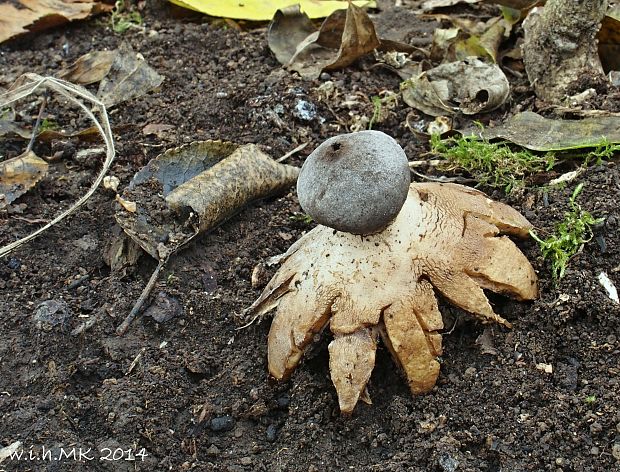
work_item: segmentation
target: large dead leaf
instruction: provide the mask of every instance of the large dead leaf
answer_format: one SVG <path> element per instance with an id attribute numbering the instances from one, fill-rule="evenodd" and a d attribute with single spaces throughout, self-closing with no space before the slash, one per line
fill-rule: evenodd
<path id="1" fill-rule="evenodd" d="M 288 64 L 295 53 L 298 45 L 311 34 L 317 30 L 308 16 L 300 11 L 300 5 L 297 4 L 278 10 L 275 14 L 269 26 L 267 35 L 269 47 L 281 64 Z"/>
<path id="2" fill-rule="evenodd" d="M 0 43 L 25 33 L 41 30 L 52 27 L 71 21 L 86 18 L 92 14 L 111 9 L 107 6 L 96 1 L 62 0 L 17 0 L 13 3 L 4 1 L 0 6 Z"/>
<path id="3" fill-rule="evenodd" d="M 211 16 L 227 18 L 242 19 L 258 21 L 265 21 L 273 18 L 277 10 L 286 8 L 295 3 L 299 4 L 302 10 L 311 18 L 324 18 L 339 9 L 347 8 L 348 1 L 324 0 L 246 0 L 242 1 L 234 0 L 170 0 L 171 2 L 183 7 L 195 10 Z M 361 0 L 353 2 L 358 6 L 375 7 L 375 1 Z"/>
<path id="4" fill-rule="evenodd" d="M 166 152 L 152 161 L 136 175 L 123 195 L 123 201 L 136 203 L 135 211 L 128 211 L 122 208 L 115 215 L 116 220 L 126 233 L 147 252 L 156 259 L 163 260 L 196 235 L 210 230 L 237 212 L 248 203 L 285 189 L 296 181 L 298 168 L 277 163 L 253 145 L 240 146 L 229 142 L 206 141 L 193 143 Z"/>
<path id="5" fill-rule="evenodd" d="M 322 71 L 346 67 L 362 56 L 376 49 L 381 44 L 375 32 L 373 23 L 364 10 L 351 3 L 347 10 L 337 10 L 324 20 L 319 31 L 309 34 L 293 51 L 289 44 L 278 42 L 278 54 L 282 57 L 292 56 L 287 65 L 288 69 L 298 72 L 303 77 L 309 79 L 317 79 Z M 277 22 L 273 22 L 270 28 L 272 38 L 281 37 L 287 33 L 279 31 L 285 26 L 282 14 Z"/>
<path id="6" fill-rule="evenodd" d="M 502 105 L 509 95 L 509 84 L 502 70 L 496 65 L 489 65 L 475 58 L 469 58 L 465 60 L 444 64 L 424 72 L 415 77 L 407 80 L 401 85 L 403 100 L 409 105 L 431 116 L 441 116 L 447 114 L 453 114 L 460 111 L 467 115 L 491 111 Z"/>
<path id="7" fill-rule="evenodd" d="M 109 71 L 101 81 L 97 96 L 107 108 L 124 101 L 144 95 L 147 92 L 156 88 L 163 82 L 164 78 L 148 65 L 140 53 L 135 53 L 128 43 L 123 42 L 117 51 Z"/>
<path id="8" fill-rule="evenodd" d="M 485 139 L 501 138 L 535 151 L 561 151 L 575 149 L 597 147 L 608 143 L 615 144 L 620 143 L 620 116 L 601 116 L 591 117 L 580 120 L 558 120 L 545 118 L 533 112 L 527 111 L 513 116 L 502 125 L 492 128 L 485 128 L 481 133 Z"/>
<path id="9" fill-rule="evenodd" d="M 33 151 L 29 151 L 16 157 L 0 162 L 0 209 L 5 207 L 37 184 L 47 174 L 48 164 L 42 159 L 35 155 Z"/>

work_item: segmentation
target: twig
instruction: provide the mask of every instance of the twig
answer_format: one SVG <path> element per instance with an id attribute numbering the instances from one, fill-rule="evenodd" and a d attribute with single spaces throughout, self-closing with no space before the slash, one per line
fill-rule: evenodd
<path id="1" fill-rule="evenodd" d="M 156 268 L 152 274 L 147 284 L 128 315 L 116 329 L 116 334 L 120 336 L 124 335 L 131 324 L 137 316 L 156 283 L 159 275 L 164 266 L 168 260 L 168 257 L 160 260 Z"/>
<path id="2" fill-rule="evenodd" d="M 125 375 L 129 375 L 133 370 L 136 366 L 140 360 L 143 354 L 146 350 L 146 347 L 143 347 L 140 351 L 136 356 L 130 365 Z"/>
<path id="3" fill-rule="evenodd" d="M 281 157 L 277 159 L 276 158 L 276 162 L 280 163 L 284 161 L 293 155 L 302 150 L 309 144 L 309 141 L 298 146 Z"/>
<path id="4" fill-rule="evenodd" d="M 247 328 L 253 324 L 260 316 L 260 314 L 256 314 L 249 322 L 239 327 L 235 328 L 235 331 L 242 330 Z"/>
<path id="5" fill-rule="evenodd" d="M 93 315 L 95 316 L 92 316 L 86 321 L 73 330 L 71 333 L 72 336 L 77 336 L 81 334 L 90 328 L 95 325 L 95 324 L 98 320 L 98 315 Z"/>
<path id="6" fill-rule="evenodd" d="M 435 167 L 441 164 L 442 161 L 438 159 L 433 159 L 429 160 L 422 160 L 410 161 L 409 164 L 410 169 L 427 166 Z"/>
<path id="7" fill-rule="evenodd" d="M 476 180 L 468 178 L 460 177 L 448 177 L 444 176 L 436 177 L 429 176 L 418 172 L 412 168 L 410 168 L 411 172 L 420 178 L 427 181 L 445 183 L 467 183 L 476 182 Z"/>
<path id="8" fill-rule="evenodd" d="M 34 144 L 41 121 L 44 110 L 47 104 L 48 96 L 47 90 L 44 94 L 43 98 L 36 121 L 32 130 L 32 134 L 29 142 L 26 149 L 26 153 L 31 151 Z"/>

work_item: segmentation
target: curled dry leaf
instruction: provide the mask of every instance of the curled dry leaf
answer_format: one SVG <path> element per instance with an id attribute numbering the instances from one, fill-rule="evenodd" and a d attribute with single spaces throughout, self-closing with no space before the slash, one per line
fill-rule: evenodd
<path id="1" fill-rule="evenodd" d="M 0 43 L 12 38 L 29 32 L 38 31 L 75 20 L 83 19 L 100 12 L 109 10 L 111 7 L 100 2 L 84 0 L 80 1 L 72 0 L 20 0 L 13 2 L 3 2 L 0 6 Z"/>
<path id="2" fill-rule="evenodd" d="M 114 60 L 111 65 L 109 71 L 101 81 L 97 96 L 107 107 L 109 107 L 130 99 L 139 97 L 156 88 L 163 82 L 164 78 L 148 65 L 140 53 L 135 53 L 128 43 L 123 42 L 115 54 Z"/>
<path id="3" fill-rule="evenodd" d="M 452 62 L 465 59 L 471 56 L 483 58 L 497 62 L 498 51 L 503 39 L 509 36 L 513 26 L 520 20 L 520 13 L 506 8 L 502 17 L 495 17 L 486 21 L 475 21 L 464 18 L 439 14 L 427 16 L 451 23 L 453 27 L 444 29 L 438 28 L 433 31 L 433 42 L 431 50 L 431 59 L 436 62 Z"/>
<path id="4" fill-rule="evenodd" d="M 346 67 L 362 56 L 376 49 L 381 44 L 375 33 L 373 23 L 363 9 L 350 2 L 347 10 L 337 10 L 327 17 L 318 31 L 312 32 L 304 37 L 304 33 L 311 31 L 308 17 L 294 8 L 289 8 L 277 13 L 269 28 L 268 38 L 270 47 L 280 62 L 284 64 L 288 69 L 298 72 L 304 79 L 317 79 L 322 71 Z M 297 43 L 285 39 L 289 37 L 302 38 L 301 42 Z"/>
<path id="5" fill-rule="evenodd" d="M 365 388 L 374 366 L 377 335 L 381 336 L 405 374 L 413 394 L 428 392 L 435 384 L 440 368 L 437 358 L 442 352 L 440 330 L 444 327 L 435 294 L 435 290 L 453 304 L 467 311 L 483 322 L 492 322 L 510 326 L 509 322 L 495 313 L 485 295 L 483 289 L 510 295 L 520 300 L 529 300 L 538 296 L 537 277 L 530 263 L 509 238 L 500 233 L 526 238 L 532 226 L 521 214 L 506 205 L 492 201 L 484 193 L 455 184 L 411 184 L 406 202 L 395 220 L 379 234 L 361 237 L 319 225 L 295 243 L 285 255 L 283 264 L 249 311 L 259 316 L 277 308 L 268 339 L 269 372 L 277 379 L 289 377 L 315 335 L 328 325 L 335 338 L 329 346 L 331 376 L 337 391 L 341 412 L 352 411 Z"/>
<path id="6" fill-rule="evenodd" d="M 149 254 L 159 260 L 164 259 L 200 232 L 205 232 L 215 227 L 237 212 L 250 202 L 284 190 L 295 182 L 298 172 L 296 167 L 276 163 L 256 146 L 251 144 L 240 146 L 229 142 L 206 141 L 192 143 L 166 152 L 152 161 L 136 175 L 122 196 L 138 204 L 136 213 L 121 210 L 116 213 L 115 218 L 124 231 Z"/>
<path id="7" fill-rule="evenodd" d="M 527 111 L 512 116 L 504 123 L 496 127 L 475 131 L 487 139 L 503 138 L 525 148 L 536 151 L 558 151 L 603 146 L 607 144 L 620 144 L 620 116 L 610 115 L 595 116 L 577 120 L 563 120 L 546 118 L 533 112 Z"/>
<path id="8" fill-rule="evenodd" d="M 268 28 L 267 37 L 268 45 L 270 49 L 274 54 L 279 62 L 284 65 L 288 64 L 295 53 L 298 45 L 311 34 L 315 32 L 316 28 L 308 16 L 300 11 L 300 5 L 296 4 L 277 11 L 274 16 Z"/>
<path id="9" fill-rule="evenodd" d="M 31 151 L 25 153 L 10 159 L 0 162 L 0 209 L 5 207 L 37 184 L 47 173 L 48 167 L 48 163 Z"/>
<path id="10" fill-rule="evenodd" d="M 401 84 L 403 99 L 407 104 L 431 116 L 440 116 L 460 111 L 468 115 L 491 111 L 502 105 L 506 100 L 510 91 L 509 84 L 502 70 L 496 65 L 489 65 L 476 58 L 469 58 L 464 60 L 440 65 L 406 81 Z"/>

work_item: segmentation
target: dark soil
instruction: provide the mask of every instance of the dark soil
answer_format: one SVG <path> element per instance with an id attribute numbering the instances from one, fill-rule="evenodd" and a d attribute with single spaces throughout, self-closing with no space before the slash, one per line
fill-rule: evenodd
<path id="1" fill-rule="evenodd" d="M 596 280 L 602 270 L 620 286 L 620 175 L 616 159 L 591 168 L 577 180 L 585 185 L 578 202 L 597 217 L 606 217 L 593 239 L 572 259 L 565 278 L 555 285 L 534 241 L 518 243 L 540 274 L 542 298 L 529 304 L 491 296 L 496 311 L 514 324 L 513 330 L 479 324 L 459 310 L 442 303 L 446 327 L 440 379 L 432 393 L 413 398 L 386 350 L 381 346 L 369 389 L 373 405 L 359 404 L 351 417 L 341 417 L 329 375 L 326 338 L 317 343 L 287 383 L 270 380 L 266 366 L 266 341 L 269 319 L 237 331 L 246 321 L 242 312 L 261 292 L 250 283 L 254 266 L 283 251 L 311 225 L 290 217 L 300 211 L 295 192 L 255 203 L 174 257 L 153 291 L 162 300 L 178 299 L 183 313 L 160 324 L 148 315 L 137 319 L 123 338 L 114 333 L 138 297 L 156 263 L 144 254 L 135 266 L 112 272 L 103 257 L 116 235 L 114 194 L 101 188 L 76 214 L 0 262 L 0 448 L 21 440 L 24 451 L 87 451 L 92 460 L 3 460 L 0 469 L 25 471 L 124 470 L 438 471 L 620 471 L 620 311 Z M 385 90 L 398 91 L 399 78 L 386 69 L 373 66 L 372 57 L 330 75 L 341 96 L 326 102 L 316 89 L 326 81 L 305 82 L 283 70 L 266 47 L 264 24 L 239 31 L 203 17 L 177 17 L 178 10 L 156 3 L 145 10 L 146 34 L 131 30 L 119 37 L 104 20 L 96 19 L 32 36 L 0 47 L 0 86 L 5 88 L 24 71 L 51 75 L 89 50 L 113 49 L 126 40 L 166 79 L 159 90 L 116 107 L 111 114 L 118 154 L 111 171 L 125 187 L 135 172 L 163 150 L 196 140 L 215 139 L 258 144 L 275 158 L 307 141 L 310 145 L 288 162 L 298 165 L 322 140 L 351 128 L 357 115 L 372 115 L 371 97 Z M 15 203 L 16 211 L 0 213 L 0 245 L 22 237 L 66 207 L 86 191 L 102 162 L 76 160 L 74 150 L 83 144 L 65 143 L 67 151 L 40 185 Z M 563 189 L 526 188 L 507 197 L 500 191 L 482 189 L 523 212 L 544 236 L 563 216 L 576 181 Z M 427 149 L 404 124 L 410 109 L 400 103 L 388 118 L 374 127 L 395 137 L 414 161 Z M 35 320 L 38 305 L 47 300 L 65 302 L 67 314 L 45 322 Z M 498 120 L 518 107 L 532 108 L 536 102 L 521 82 L 520 95 L 493 117 Z M 107 448 L 145 452 L 135 461 L 105 461 Z M 78 129 L 81 122 L 52 100 L 49 111 L 58 122 L 71 121 Z M 177 127 L 164 136 L 143 136 L 145 124 L 171 124 Z M 317 116 L 306 121 L 295 110 L 302 99 L 314 105 Z M 38 101 L 25 102 L 20 112 L 29 119 L 37 113 Z M 21 152 L 25 143 L 3 143 L 3 153 Z M 76 336 L 70 332 L 94 316 L 96 323 Z M 38 155 L 53 155 L 52 145 L 37 144 Z M 349 108 L 341 103 L 351 95 L 359 101 Z M 553 373 L 544 373 L 540 364 L 550 364 Z M 572 169 L 567 163 L 558 172 Z"/>

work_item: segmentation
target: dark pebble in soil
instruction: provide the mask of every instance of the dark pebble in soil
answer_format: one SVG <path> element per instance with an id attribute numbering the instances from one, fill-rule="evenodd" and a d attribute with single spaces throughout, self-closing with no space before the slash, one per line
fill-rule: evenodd
<path id="1" fill-rule="evenodd" d="M 277 438 L 277 428 L 274 424 L 270 424 L 267 428 L 266 433 L 266 439 L 270 442 L 274 442 Z"/>
<path id="2" fill-rule="evenodd" d="M 235 425 L 235 421 L 233 417 L 229 416 L 223 416 L 221 417 L 217 417 L 212 419 L 210 425 L 210 429 L 215 432 L 222 432 L 229 431 L 233 429 Z"/>
<path id="3" fill-rule="evenodd" d="M 8 268 L 12 270 L 16 270 L 20 268 L 21 266 L 21 262 L 19 259 L 12 257 L 8 260 L 7 264 Z"/>
<path id="4" fill-rule="evenodd" d="M 278 407 L 283 408 L 288 408 L 288 407 L 290 403 L 290 396 L 287 394 L 283 394 L 283 395 L 279 397 L 276 401 L 278 405 Z"/>
<path id="5" fill-rule="evenodd" d="M 441 468 L 445 472 L 455 472 L 458 467 L 459 463 L 458 461 L 448 454 L 445 453 L 440 456 L 438 461 Z"/>

